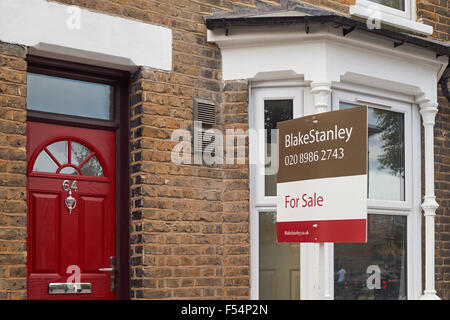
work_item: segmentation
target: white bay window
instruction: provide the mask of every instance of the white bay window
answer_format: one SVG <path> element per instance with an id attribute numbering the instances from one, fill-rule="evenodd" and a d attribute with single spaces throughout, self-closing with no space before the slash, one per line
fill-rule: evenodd
<path id="1" fill-rule="evenodd" d="M 297 15 L 275 12 L 259 17 L 257 9 L 242 20 L 222 13 L 207 19 L 208 41 L 217 44 L 221 49 L 224 80 L 246 80 L 250 81 L 249 108 L 249 128 L 260 130 L 274 128 L 276 122 L 317 113 L 364 105 L 369 107 L 368 234 L 367 244 L 292 244 L 276 242 L 276 193 L 275 176 L 271 169 L 272 162 L 265 163 L 265 158 L 276 159 L 272 133 L 259 139 L 250 139 L 249 147 L 250 169 L 250 181 L 251 299 L 438 299 L 434 286 L 434 218 L 437 206 L 434 193 L 434 172 L 433 135 L 434 117 L 437 111 L 437 83 L 449 62 L 443 45 L 426 39 L 391 30 L 372 31 L 361 26 L 361 21 L 309 8 L 281 8 L 301 12 Z M 369 18 L 368 5 L 373 5 L 383 11 L 392 13 L 386 22 L 399 28 L 424 34 L 431 34 L 433 29 L 414 20 L 415 1 L 396 1 L 356 0 L 349 13 L 360 18 Z M 421 178 L 423 173 L 425 192 L 421 194 Z M 423 237 L 421 225 L 424 217 L 425 223 Z M 424 146 L 421 150 L 422 123 Z M 422 288 L 422 270 L 426 278 Z M 423 172 L 421 152 L 424 154 Z M 255 157 L 263 160 L 255 163 Z"/>

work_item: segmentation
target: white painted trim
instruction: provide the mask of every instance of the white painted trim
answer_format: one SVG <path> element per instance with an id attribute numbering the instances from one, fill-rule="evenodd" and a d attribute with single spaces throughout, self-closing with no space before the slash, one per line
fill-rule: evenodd
<path id="1" fill-rule="evenodd" d="M 435 288 L 435 218 L 436 210 L 439 206 L 436 200 L 435 194 L 434 155 L 434 133 L 435 117 L 438 110 L 438 102 L 423 101 L 420 105 L 420 113 L 422 117 L 422 121 L 424 128 L 424 142 L 425 164 L 425 193 L 424 200 L 421 206 L 425 217 L 425 289 L 420 299 L 425 300 L 439 300 Z"/>
<path id="2" fill-rule="evenodd" d="M 379 8 L 379 15 L 381 22 L 387 25 L 402 29 L 406 31 L 417 33 L 428 36 L 433 34 L 433 27 L 419 22 L 415 21 L 415 1 L 405 0 L 405 4 L 408 4 L 404 11 L 395 9 L 372 2 L 365 0 L 356 0 L 356 4 L 350 7 L 350 14 L 364 19 L 372 19 L 374 16 L 373 11 Z"/>
<path id="3" fill-rule="evenodd" d="M 254 89 L 259 88 L 275 88 L 279 87 L 283 88 L 288 87 L 305 87 L 309 85 L 309 82 L 303 81 L 305 80 L 295 79 L 286 79 L 288 80 L 283 80 L 255 81 L 251 81 L 253 90 Z"/>
<path id="4" fill-rule="evenodd" d="M 314 243 L 300 243 L 300 270 L 301 280 L 300 287 L 300 300 L 323 300 L 320 296 L 320 288 L 321 272 L 317 267 L 321 265 L 320 256 L 320 244 Z"/>
<path id="5" fill-rule="evenodd" d="M 170 29 L 137 21 L 95 12 L 80 8 L 42 0 L 0 0 L 0 41 L 33 47 L 30 51 L 34 54 L 56 57 L 63 57 L 68 60 L 124 69 L 136 68 L 140 65 L 168 71 L 172 69 L 172 33 Z M 74 17 L 78 20 L 80 24 L 71 24 Z M 75 11 L 78 15 L 74 16 Z"/>
<path id="6" fill-rule="evenodd" d="M 347 79 L 343 79 L 342 78 L 343 82 L 332 82 L 332 89 L 340 90 L 345 91 L 351 93 L 371 92 L 372 95 L 385 98 L 394 101 L 392 102 L 398 101 L 406 103 L 414 103 L 415 100 L 413 96 L 403 93 L 385 90 L 372 87 L 361 84 L 359 81 L 352 82 Z"/>
<path id="7" fill-rule="evenodd" d="M 421 179 L 422 175 L 421 158 L 422 151 L 421 144 L 421 127 L 419 109 L 417 105 L 413 104 L 412 107 L 412 146 L 413 166 L 412 170 L 413 188 L 412 213 L 410 218 L 412 225 L 408 230 L 410 239 L 411 247 L 411 254 L 408 260 L 413 279 L 411 279 L 408 291 L 410 299 L 415 300 L 419 299 L 422 292 L 422 236 L 416 236 L 422 233 L 421 196 L 421 186 L 422 184 Z"/>
<path id="8" fill-rule="evenodd" d="M 260 176 L 261 168 L 261 164 L 257 165 L 253 158 L 252 159 L 249 166 L 250 184 L 250 297 L 253 301 L 259 299 L 259 212 L 277 211 L 276 197 L 264 197 L 264 176 Z M 264 117 L 264 99 L 294 99 L 294 117 L 299 117 L 303 115 L 304 89 L 303 87 L 304 81 L 296 79 L 281 80 L 256 82 L 252 81 L 249 90 L 249 129 L 264 129 Z M 264 141 L 251 141 L 249 144 L 249 155 L 252 157 L 258 154 L 261 147 L 264 147 Z"/>
<path id="9" fill-rule="evenodd" d="M 308 252 L 308 256 L 307 259 L 315 262 L 307 265 L 308 271 L 314 273 L 312 283 L 308 283 L 308 287 L 305 289 L 307 296 L 305 297 L 319 300 L 330 300 L 335 294 L 331 292 L 334 286 L 333 282 L 334 278 L 334 261 L 330 258 L 334 256 L 331 251 L 335 246 L 331 243 L 320 243 L 316 244 L 310 244 L 315 250 Z M 312 98 L 312 114 L 322 113 L 332 110 L 332 96 L 331 81 L 320 80 L 311 82 L 309 91 Z"/>
<path id="10" fill-rule="evenodd" d="M 438 64 L 442 62 L 435 58 L 435 54 L 423 48 L 407 44 L 397 48 L 393 47 L 394 40 L 389 39 L 357 30 L 344 37 L 340 28 L 327 28 L 311 25 L 309 34 L 306 34 L 303 29 L 295 26 L 287 27 L 280 27 L 276 26 L 268 27 L 257 26 L 241 27 L 237 26 L 232 29 L 232 34 L 226 35 L 224 29 L 207 30 L 207 42 L 213 42 L 219 45 L 220 49 L 234 49 L 254 47 L 279 45 L 280 47 L 297 42 L 308 43 L 313 43 L 318 41 L 351 46 L 392 57 L 393 56 L 410 60 L 416 58 L 418 63 Z"/>
<path id="11" fill-rule="evenodd" d="M 253 102 L 250 107 L 254 113 L 255 121 L 251 127 L 261 133 L 264 128 L 264 100 L 293 99 L 293 113 L 294 118 L 303 116 L 303 89 L 300 87 L 277 87 L 269 88 L 256 88 L 252 90 L 252 100 Z M 255 167 L 254 176 L 256 180 L 255 186 L 256 198 L 255 207 L 267 206 L 269 205 L 276 204 L 276 196 L 265 196 L 265 191 L 264 176 L 258 173 L 264 172 L 264 166 L 261 161 L 256 161 L 252 159 L 251 163 L 258 163 Z M 264 139 L 258 139 L 257 141 L 258 147 L 250 151 L 252 157 L 256 155 L 260 160 L 265 151 L 265 143 Z"/>
<path id="12" fill-rule="evenodd" d="M 256 79 L 261 74 L 284 72 L 303 78 L 305 82 L 318 81 L 325 81 L 336 83 L 343 81 L 355 83 L 401 95 L 417 98 L 422 97 L 431 101 L 437 101 L 437 81 L 448 64 L 448 58 L 443 56 L 437 58 L 433 51 L 407 44 L 395 48 L 392 40 L 358 31 L 354 31 L 344 37 L 341 30 L 312 24 L 308 35 L 299 26 L 245 27 L 232 27 L 227 37 L 221 29 L 208 30 L 208 41 L 217 43 L 221 47 L 223 79 L 227 80 L 242 79 Z"/>

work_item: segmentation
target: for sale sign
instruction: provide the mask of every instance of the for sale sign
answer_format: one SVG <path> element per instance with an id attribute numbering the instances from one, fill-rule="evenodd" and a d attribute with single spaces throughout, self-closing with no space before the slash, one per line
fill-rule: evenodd
<path id="1" fill-rule="evenodd" d="M 279 135 L 279 169 L 277 179 L 277 242 L 367 242 L 367 236 L 367 110 L 366 106 L 356 108 L 330 112 L 299 118 L 278 123 Z"/>

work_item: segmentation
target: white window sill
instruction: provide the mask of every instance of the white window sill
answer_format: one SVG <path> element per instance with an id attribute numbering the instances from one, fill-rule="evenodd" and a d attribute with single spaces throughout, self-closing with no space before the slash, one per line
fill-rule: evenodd
<path id="1" fill-rule="evenodd" d="M 411 32 L 418 33 L 422 35 L 433 35 L 433 27 L 402 17 L 380 11 L 380 19 L 382 24 L 384 24 Z M 357 5 L 350 6 L 350 15 L 366 19 L 371 18 L 372 20 L 371 12 L 370 8 L 359 4 L 355 4 Z"/>

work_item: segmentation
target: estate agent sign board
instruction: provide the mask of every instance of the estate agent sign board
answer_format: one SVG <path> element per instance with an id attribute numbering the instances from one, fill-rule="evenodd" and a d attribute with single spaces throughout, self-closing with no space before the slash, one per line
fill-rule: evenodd
<path id="1" fill-rule="evenodd" d="M 278 123 L 279 135 L 279 169 L 277 179 L 277 242 L 367 242 L 367 107 L 359 107 L 308 116 Z"/>

